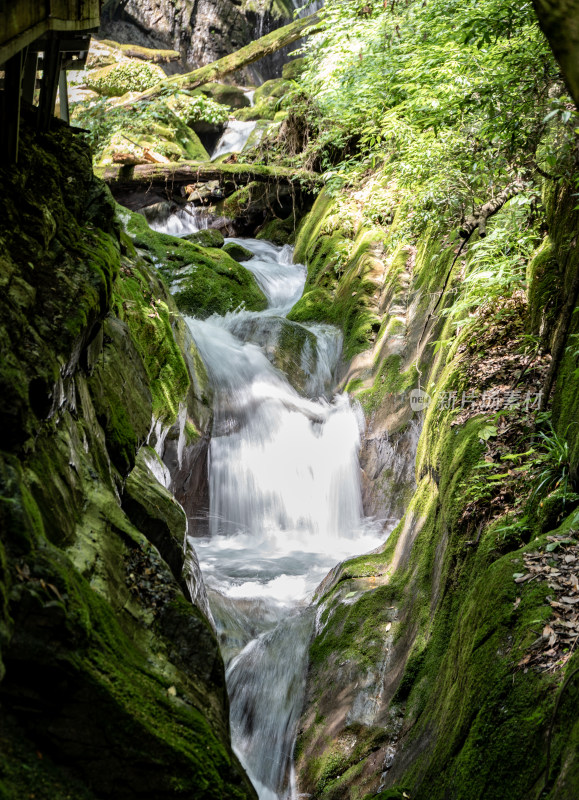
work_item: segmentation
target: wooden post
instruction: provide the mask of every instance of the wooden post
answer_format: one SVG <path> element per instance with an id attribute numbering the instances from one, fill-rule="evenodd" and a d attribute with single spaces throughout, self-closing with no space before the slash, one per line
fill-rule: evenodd
<path id="1" fill-rule="evenodd" d="M 68 94 L 67 77 L 65 69 L 61 69 L 59 79 L 59 89 L 60 111 L 60 118 L 66 122 L 70 121 L 69 109 Z"/>
<path id="2" fill-rule="evenodd" d="M 34 95 L 36 87 L 36 82 L 38 63 L 38 53 L 28 50 L 25 62 L 22 86 L 22 99 L 31 104 L 32 105 L 34 101 Z"/>
<path id="3" fill-rule="evenodd" d="M 54 36 L 47 40 L 43 60 L 42 78 L 38 111 L 38 130 L 47 132 L 50 128 L 51 120 L 54 114 L 57 90 L 58 86 L 61 62 L 60 43 L 59 39 Z"/>
<path id="4" fill-rule="evenodd" d="M 18 159 L 22 78 L 24 62 L 24 52 L 21 51 L 7 61 L 4 66 L 5 75 L 2 107 L 3 115 L 5 121 L 0 130 L 0 144 L 1 148 L 0 157 L 4 163 L 16 163 Z"/>

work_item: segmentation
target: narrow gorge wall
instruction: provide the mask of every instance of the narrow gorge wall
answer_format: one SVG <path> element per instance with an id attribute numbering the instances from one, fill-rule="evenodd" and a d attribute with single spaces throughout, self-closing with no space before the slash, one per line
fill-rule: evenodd
<path id="1" fill-rule="evenodd" d="M 244 0 L 240 3 L 233 0 L 135 0 L 129 0 L 122 13 L 118 13 L 112 22 L 105 19 L 100 35 L 119 41 L 153 47 L 170 47 L 181 53 L 183 66 L 191 69 L 208 64 L 232 53 L 272 30 L 292 20 L 295 5 L 289 0 Z M 264 80 L 271 77 L 282 68 L 283 58 L 276 54 L 264 63 L 258 64 L 256 74 L 248 73 L 247 79 L 255 79 L 260 74 Z"/>
<path id="2" fill-rule="evenodd" d="M 201 447 L 211 417 L 205 372 L 167 290 L 120 227 L 109 191 L 93 174 L 89 149 L 67 126 L 54 122 L 52 134 L 39 135 L 24 126 L 21 163 L 2 174 L 0 279 L 5 300 L 1 307 L 0 415 L 2 438 L 0 457 L 0 572 L 0 793 L 2 797 L 101 798 L 253 798 L 255 794 L 231 749 L 224 670 L 214 630 L 205 613 L 203 587 L 183 577 L 186 515 L 156 478 L 167 472 L 157 455 L 163 436 L 179 437 L 179 453 Z"/>
<path id="3" fill-rule="evenodd" d="M 540 334 L 554 358 L 557 347 L 564 356 L 554 368 L 553 430 L 568 439 L 574 471 L 577 467 L 575 412 L 578 379 L 572 338 L 577 324 L 567 305 L 576 303 L 576 241 L 579 223 L 569 188 L 548 182 L 543 193 L 548 234 L 528 264 L 528 291 L 478 314 L 476 323 L 457 329 L 444 313 L 456 299 L 470 255 L 457 257 L 458 245 L 448 245 L 448 230 L 427 229 L 417 244 L 401 239 L 394 250 L 386 248 L 383 229 L 370 229 L 360 222 L 359 205 L 345 193 L 332 199 L 323 193 L 298 233 L 297 255 L 309 265 L 306 292 L 289 317 L 341 322 L 345 332 L 345 350 L 349 365 L 343 384 L 361 401 L 368 427 L 362 456 L 367 511 L 389 518 L 404 515 L 380 552 L 345 562 L 319 587 L 316 634 L 311 646 L 307 695 L 296 750 L 299 789 L 313 798 L 413 797 L 420 798 L 573 798 L 579 776 L 576 709 L 579 689 L 573 639 L 551 635 L 564 615 L 563 586 L 549 582 L 550 570 L 557 572 L 560 541 L 571 565 L 578 552 L 575 515 L 566 510 L 564 494 L 555 487 L 534 511 L 516 500 L 530 493 L 522 454 L 532 446 L 533 425 L 552 357 L 525 351 L 526 337 Z M 494 396 L 515 391 L 517 408 L 503 414 L 474 402 L 461 408 L 462 393 Z M 409 392 L 420 387 L 432 397 L 427 407 L 411 406 Z"/>

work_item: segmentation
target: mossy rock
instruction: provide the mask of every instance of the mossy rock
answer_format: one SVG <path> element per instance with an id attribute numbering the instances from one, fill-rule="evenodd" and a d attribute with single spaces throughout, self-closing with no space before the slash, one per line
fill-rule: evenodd
<path id="1" fill-rule="evenodd" d="M 167 76 L 159 66 L 136 59 L 128 59 L 87 73 L 86 84 L 90 89 L 106 96 L 121 96 L 128 92 L 140 92 L 153 87 Z"/>
<path id="2" fill-rule="evenodd" d="M 243 152 L 247 152 L 257 145 L 258 145 L 261 140 L 270 126 L 270 120 L 258 119 L 255 126 L 251 132 L 244 147 Z"/>
<path id="3" fill-rule="evenodd" d="M 199 161 L 209 161 L 209 156 L 198 135 L 165 103 L 160 101 L 155 107 L 155 120 L 151 120 L 150 116 L 140 114 L 136 108 L 111 109 L 110 123 L 101 127 L 95 149 L 95 163 L 101 167 L 112 163 L 113 155 L 118 152 L 129 152 L 141 157 L 145 148 L 158 153 L 174 161 L 183 159 Z"/>
<path id="4" fill-rule="evenodd" d="M 277 110 L 278 100 L 274 99 L 273 101 L 265 100 L 255 104 L 254 106 L 240 109 L 235 111 L 235 118 L 241 121 L 273 121 Z"/>
<path id="5" fill-rule="evenodd" d="M 315 372 L 317 361 L 317 339 L 315 334 L 302 325 L 277 316 L 256 317 L 250 318 L 241 316 L 236 320 L 231 320 L 231 331 L 236 333 L 245 341 L 250 341 L 260 346 L 269 361 L 285 375 L 294 388 L 302 394 L 308 394 L 311 383 L 311 375 Z"/>
<path id="6" fill-rule="evenodd" d="M 171 493 L 154 478 L 150 464 L 160 459 L 152 448 L 143 447 L 139 451 L 134 467 L 125 483 L 122 500 L 122 508 L 135 528 L 141 531 L 156 548 L 170 568 L 177 581 L 181 582 L 185 559 L 184 550 L 187 522 L 184 510 L 175 500 Z"/>
<path id="7" fill-rule="evenodd" d="M 0 794 L 5 798 L 44 797 L 89 800 L 125 793 L 129 797 L 255 800 L 255 794 L 230 747 L 224 670 L 215 634 L 205 615 L 187 599 L 171 567 L 120 507 L 124 478 L 136 463 L 138 445 L 147 438 L 153 414 L 170 424 L 182 400 L 189 405 L 190 382 L 203 382 L 202 370 L 187 369 L 193 350 L 185 346 L 184 325 L 157 274 L 139 257 L 128 235 L 120 230 L 110 192 L 93 174 L 89 147 L 56 118 L 49 134 L 39 134 L 23 117 L 20 162 L 0 176 L 0 279 L 5 290 L 0 305 L 0 340 L 2 344 L 0 417 L 4 432 L 0 466 L 0 674 Z M 128 489 L 138 504 L 138 524 L 152 537 L 162 531 L 159 548 L 169 539 L 177 547 L 185 524 L 182 510 L 139 464 Z"/>
<path id="8" fill-rule="evenodd" d="M 212 98 L 216 102 L 230 107 L 236 109 L 240 109 L 250 105 L 250 100 L 241 88 L 227 84 L 217 83 L 205 83 L 195 91 Z"/>
<path id="9" fill-rule="evenodd" d="M 238 262 L 246 261 L 254 257 L 255 253 L 236 242 L 229 242 L 224 245 L 223 250 L 229 254 L 232 258 Z"/>
<path id="10" fill-rule="evenodd" d="M 294 81 L 298 79 L 303 71 L 306 63 L 306 57 L 299 57 L 292 59 L 282 66 L 282 78 L 287 81 Z"/>
<path id="11" fill-rule="evenodd" d="M 256 311 L 265 309 L 267 301 L 252 274 L 221 249 L 202 247 L 190 241 L 151 230 L 143 216 L 121 208 L 119 214 L 133 243 L 159 270 L 172 285 L 172 289 L 177 307 L 185 313 L 201 317 L 207 317 L 214 313 L 223 314 L 241 307 Z"/>
<path id="12" fill-rule="evenodd" d="M 254 101 L 256 105 L 265 100 L 270 98 L 281 99 L 293 85 L 290 81 L 282 79 L 273 79 L 265 82 L 255 90 Z"/>
<path id="13" fill-rule="evenodd" d="M 235 219 L 266 210 L 269 203 L 269 187 L 264 183 L 257 181 L 252 181 L 238 189 L 231 194 L 224 200 L 216 204 L 215 209 L 215 213 L 220 216 L 225 216 L 231 219 Z"/>
<path id="14" fill-rule="evenodd" d="M 190 234 L 188 234 L 182 238 L 187 241 L 197 244 L 203 247 L 219 248 L 224 246 L 224 236 L 220 231 L 213 229 L 204 229 Z"/>
<path id="15" fill-rule="evenodd" d="M 280 219 L 275 219 L 268 222 L 263 226 L 257 235 L 257 239 L 265 239 L 277 245 L 293 244 L 295 239 L 296 232 L 294 227 L 295 223 L 294 216 L 291 215 L 284 220 Z"/>
<path id="16" fill-rule="evenodd" d="M 528 297 L 529 309 L 528 328 L 530 333 L 536 335 L 541 334 L 545 342 L 556 321 L 560 303 L 559 295 L 561 287 L 562 277 L 558 263 L 554 244 L 547 236 L 528 263 L 526 277 L 528 289 Z"/>
<path id="17" fill-rule="evenodd" d="M 174 295 L 177 306 L 182 312 L 203 318 L 215 314 L 221 315 L 239 308 L 256 311 L 264 310 L 267 306 L 267 301 L 252 273 L 246 269 L 223 251 L 208 249 L 196 256 L 194 263 L 173 279 L 177 284 L 174 290 Z"/>

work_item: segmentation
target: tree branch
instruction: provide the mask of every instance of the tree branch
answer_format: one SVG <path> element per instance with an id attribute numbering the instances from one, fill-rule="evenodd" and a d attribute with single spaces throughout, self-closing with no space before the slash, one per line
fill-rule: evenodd
<path id="1" fill-rule="evenodd" d="M 465 240 L 478 228 L 479 237 L 484 238 L 486 235 L 486 225 L 488 218 L 496 213 L 511 199 L 526 188 L 526 184 L 521 179 L 517 179 L 502 190 L 494 199 L 487 202 L 473 215 L 468 216 L 459 231 L 459 235 Z"/>

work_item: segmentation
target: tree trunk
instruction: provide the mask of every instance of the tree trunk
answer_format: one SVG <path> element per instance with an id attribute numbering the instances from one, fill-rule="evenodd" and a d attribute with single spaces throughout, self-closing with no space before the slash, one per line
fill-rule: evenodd
<path id="1" fill-rule="evenodd" d="M 248 164 L 213 164 L 181 161 L 168 164 L 149 164 L 132 167 L 112 166 L 106 168 L 102 177 L 114 190 L 123 190 L 140 187 L 163 188 L 198 182 L 205 182 L 215 180 L 240 186 L 253 181 L 271 183 L 275 182 L 288 184 L 294 181 L 303 187 L 313 189 L 319 185 L 320 178 L 316 173 L 290 168 Z"/>
<path id="2" fill-rule="evenodd" d="M 560 66 L 570 92 L 575 104 L 579 106 L 579 0 L 532 0 L 541 27 Z"/>

